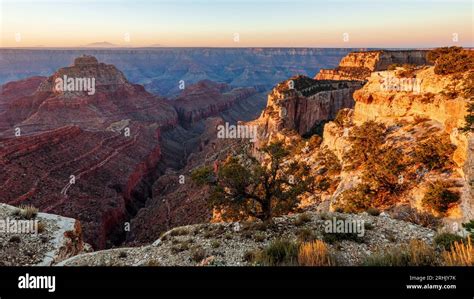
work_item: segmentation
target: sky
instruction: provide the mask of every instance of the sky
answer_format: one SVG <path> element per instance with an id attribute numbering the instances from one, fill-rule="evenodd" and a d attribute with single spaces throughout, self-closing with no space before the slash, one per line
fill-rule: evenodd
<path id="1" fill-rule="evenodd" d="M 106 42 L 125 47 L 141 47 L 155 45 L 171 47 L 335 47 L 418 48 L 456 45 L 474 47 L 473 0 L 335 0 L 167 0 L 20 0 L 0 0 L 0 47 L 77 47 L 99 42 Z"/>

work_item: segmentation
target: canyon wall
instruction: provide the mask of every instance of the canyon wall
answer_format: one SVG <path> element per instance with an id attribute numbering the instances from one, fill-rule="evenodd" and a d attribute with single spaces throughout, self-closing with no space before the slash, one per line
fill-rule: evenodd
<path id="1" fill-rule="evenodd" d="M 43 211 L 75 218 L 81 221 L 85 240 L 95 248 L 106 248 L 120 243 L 125 239 L 124 222 L 130 221 L 149 200 L 160 195 L 160 188 L 153 188 L 154 183 L 168 168 L 177 170 L 186 165 L 187 159 L 193 152 L 198 151 L 209 138 L 203 135 L 206 130 L 205 122 L 208 117 L 221 115 L 232 123 L 237 119 L 250 120 L 257 113 L 248 107 L 259 107 L 263 102 L 260 94 L 253 88 L 234 88 L 227 84 L 202 81 L 194 85 L 187 85 L 184 91 L 174 99 L 167 99 L 148 93 L 142 86 L 130 83 L 121 71 L 112 65 L 105 64 L 90 56 L 82 56 L 75 59 L 71 66 L 61 68 L 48 77 L 35 77 L 2 85 L 0 96 L 0 159 L 2 170 L 0 177 L 0 201 L 14 205 L 31 204 Z M 90 95 L 85 91 L 62 91 L 55 88 L 56 79 L 65 77 L 72 78 L 95 78 L 95 93 Z M 172 211 L 184 211 L 180 200 L 172 203 Z M 149 202 L 151 210 L 163 203 L 159 201 Z M 202 219 L 192 214 L 182 219 Z"/>
<path id="2" fill-rule="evenodd" d="M 258 93 L 254 88 L 238 88 L 232 89 L 230 85 L 223 83 L 218 83 L 207 80 L 204 80 L 190 86 L 184 90 L 175 98 L 170 101 L 170 103 L 177 111 L 180 123 L 183 127 L 189 127 L 198 121 L 212 116 L 216 116 L 225 111 L 233 107 L 239 102 L 241 102 Z"/>
<path id="3" fill-rule="evenodd" d="M 427 51 L 423 50 L 392 51 L 388 50 L 381 50 L 379 51 L 352 52 L 342 58 L 337 68 L 333 69 L 321 69 L 315 78 L 319 80 L 365 80 L 375 71 L 386 70 L 390 64 L 405 64 L 424 65 L 428 64 L 426 57 Z"/>
<path id="4" fill-rule="evenodd" d="M 0 49 L 0 84 L 35 76 L 47 76 L 66 65 L 70 65 L 76 57 L 83 55 L 92 55 L 102 62 L 113 65 L 120 69 L 132 83 L 144 85 L 147 90 L 155 94 L 166 96 L 176 95 L 181 91 L 179 88 L 181 80 L 189 85 L 208 79 L 218 82 L 225 82 L 235 87 L 254 87 L 260 91 L 268 91 L 274 86 L 275 82 L 279 82 L 297 74 L 314 75 L 321 68 L 330 68 L 336 66 L 339 60 L 349 52 L 362 49 L 334 49 L 294 48 L 164 48 L 104 49 L 85 48 L 72 50 L 68 49 Z"/>
<path id="5" fill-rule="evenodd" d="M 300 135 L 311 134 L 314 129 L 326 121 L 334 119 L 338 111 L 343 108 L 353 107 L 354 103 L 352 96 L 353 92 L 364 84 L 358 81 L 344 81 L 316 80 L 303 76 L 297 76 L 278 84 L 268 96 L 267 106 L 261 115 L 259 119 L 251 123 L 257 125 L 259 129 L 259 142 L 279 136 L 282 137 L 283 132 L 293 132 Z"/>
<path id="6" fill-rule="evenodd" d="M 473 102 L 474 95 L 472 89 L 474 76 L 472 70 L 466 72 L 447 75 L 435 74 L 434 67 L 424 66 L 416 69 L 412 72 L 410 78 L 403 78 L 404 68 L 388 71 L 373 72 L 364 87 L 354 92 L 355 107 L 347 115 L 348 124 L 344 126 L 332 122 L 325 125 L 322 144 L 332 150 L 341 161 L 345 161 L 347 153 L 351 146 L 349 138 L 354 127 L 368 121 L 374 121 L 385 124 L 390 130 L 389 136 L 385 142 L 397 147 L 406 158 L 413 156 L 412 150 L 430 135 L 446 136 L 455 149 L 450 158 L 454 164 L 450 172 L 439 173 L 429 170 L 409 193 L 400 197 L 400 204 L 406 202 L 420 210 L 427 211 L 420 203 L 430 183 L 438 179 L 456 182 L 456 189 L 460 194 L 460 202 L 447 213 L 444 221 L 461 223 L 473 218 L 474 214 L 473 140 L 473 134 L 462 130 L 465 124 L 465 118 L 468 114 L 468 104 Z M 342 175 L 343 179 L 332 200 L 334 200 L 345 190 L 357 185 L 357 173 L 348 172 Z"/>

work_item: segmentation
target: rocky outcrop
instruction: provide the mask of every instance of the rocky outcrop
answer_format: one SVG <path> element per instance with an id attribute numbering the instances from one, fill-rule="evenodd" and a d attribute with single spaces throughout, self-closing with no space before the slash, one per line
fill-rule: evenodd
<path id="1" fill-rule="evenodd" d="M 349 139 L 353 125 L 359 125 L 370 120 L 383 123 L 391 130 L 385 142 L 398 149 L 407 158 L 414 154 L 411 152 L 426 136 L 443 135 L 456 147 L 450 158 L 454 165 L 451 170 L 443 173 L 429 170 L 423 176 L 418 178 L 416 186 L 407 194 L 400 196 L 400 202 L 408 202 L 420 210 L 425 210 L 420 203 L 430 182 L 437 180 L 456 182 L 457 190 L 460 194 L 459 204 L 452 208 L 446 216 L 445 221 L 462 223 L 472 219 L 474 215 L 472 164 L 473 155 L 472 146 L 473 134 L 459 129 L 464 126 L 467 113 L 468 103 L 472 102 L 473 71 L 448 75 L 435 75 L 433 67 L 425 66 L 413 70 L 409 78 L 402 76 L 405 70 L 401 68 L 391 71 L 373 72 L 364 87 L 354 92 L 355 108 L 347 114 L 348 123 L 343 125 L 332 122 L 324 127 L 323 144 L 333 151 L 341 161 L 347 160 L 346 155 L 351 146 Z M 342 180 L 338 189 L 333 196 L 335 200 L 341 192 L 357 185 L 357 172 L 342 172 Z"/>
<path id="2" fill-rule="evenodd" d="M 343 58 L 341 60 L 338 67 L 334 69 L 321 69 L 319 73 L 316 75 L 315 79 L 320 80 L 365 80 L 375 71 L 386 70 L 391 64 L 404 64 L 425 65 L 428 63 L 426 57 L 427 51 L 423 50 L 389 51 L 391 50 L 380 50 L 378 51 L 352 52 Z"/>
<path id="3" fill-rule="evenodd" d="M 468 72 L 458 76 L 447 76 L 435 75 L 433 67 L 425 67 L 418 70 L 410 78 L 398 76 L 397 71 L 373 72 L 365 86 L 361 89 L 354 93 L 356 104 L 354 114 L 355 120 L 360 122 L 369 120 L 380 119 L 387 121 L 402 117 L 425 117 L 438 121 L 449 132 L 462 126 L 467 112 L 467 105 L 472 95 L 466 93 L 474 82 L 472 73 Z"/>
<path id="4" fill-rule="evenodd" d="M 362 86 L 363 83 L 358 81 L 332 81 L 316 80 L 302 76 L 297 76 L 278 84 L 268 96 L 267 106 L 261 115 L 259 119 L 251 123 L 259 127 L 259 141 L 275 138 L 284 131 L 288 132 L 293 131 L 300 135 L 310 134 L 319 125 L 327 121 L 334 119 L 337 113 L 340 109 L 353 107 L 354 103 L 352 96 L 353 92 Z"/>
<path id="5" fill-rule="evenodd" d="M 460 134 L 459 128 L 464 125 L 467 107 L 473 96 L 471 87 L 474 83 L 473 72 L 467 72 L 461 75 L 441 76 L 434 73 L 433 67 L 426 67 L 415 72 L 414 77 L 409 79 L 414 81 L 417 86 L 416 90 L 400 91 L 387 88 L 388 81 L 395 78 L 398 85 L 404 85 L 404 78 L 397 78 L 397 71 L 387 71 L 373 73 L 364 88 L 355 92 L 354 97 L 356 101 L 354 112 L 354 121 L 359 122 L 374 120 L 392 124 L 401 118 L 412 120 L 416 118 L 428 118 L 440 124 L 445 131 L 451 135 L 451 140 L 457 147 L 454 158 L 459 167 L 463 166 L 467 160 L 468 150 L 468 134 Z"/>
<path id="6" fill-rule="evenodd" d="M 10 125 L 21 128 L 24 133 L 53 129 L 61 126 L 74 124 L 86 129 L 104 129 L 112 123 L 126 119 L 131 119 L 137 121 L 155 122 L 161 126 L 173 126 L 177 124 L 177 115 L 174 109 L 162 99 L 149 93 L 141 86 L 129 83 L 121 72 L 113 66 L 100 63 L 93 57 L 86 56 L 77 58 L 72 66 L 60 69 L 41 83 L 37 90 L 27 99 L 29 106 L 24 109 L 13 102 L 4 113 L 11 116 Z M 83 80 L 92 80 L 87 82 L 94 86 L 84 91 Z M 78 86 L 72 84 L 73 90 L 69 86 L 69 80 L 74 81 Z M 57 83 L 61 79 L 64 85 Z M 26 109 L 25 113 L 17 113 Z M 61 88 L 67 85 L 68 89 Z"/>
<path id="7" fill-rule="evenodd" d="M 0 204 L 0 219 L 3 223 L 2 230 L 8 230 L 0 232 L 0 243 L 1 247 L 0 254 L 0 265 L 5 266 L 49 266 L 86 251 L 91 247 L 82 240 L 83 235 L 80 222 L 74 219 L 52 214 L 42 213 L 38 213 L 33 218 L 28 219 L 22 216 L 21 209 L 5 204 Z M 22 231 L 17 230 L 21 225 Z M 26 223 L 32 223 L 28 227 Z"/>

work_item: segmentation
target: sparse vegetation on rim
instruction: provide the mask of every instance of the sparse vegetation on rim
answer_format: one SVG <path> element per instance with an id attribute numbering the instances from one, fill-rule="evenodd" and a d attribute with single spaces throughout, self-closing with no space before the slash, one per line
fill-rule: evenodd
<path id="1" fill-rule="evenodd" d="M 474 69 L 474 55 L 473 51 L 466 50 L 460 47 L 452 46 L 454 47 L 444 47 L 435 49 L 428 52 L 427 56 L 428 60 L 429 60 L 435 64 L 434 70 L 435 74 L 441 75 L 445 75 L 468 71 Z"/>

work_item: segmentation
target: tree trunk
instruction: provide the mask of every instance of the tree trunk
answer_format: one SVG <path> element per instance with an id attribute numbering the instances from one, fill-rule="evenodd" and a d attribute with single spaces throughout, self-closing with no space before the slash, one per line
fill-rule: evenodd
<path id="1" fill-rule="evenodd" d="M 262 205 L 262 210 L 263 216 L 262 221 L 266 223 L 271 223 L 272 221 L 272 213 L 271 200 L 265 200 L 263 204 Z"/>

